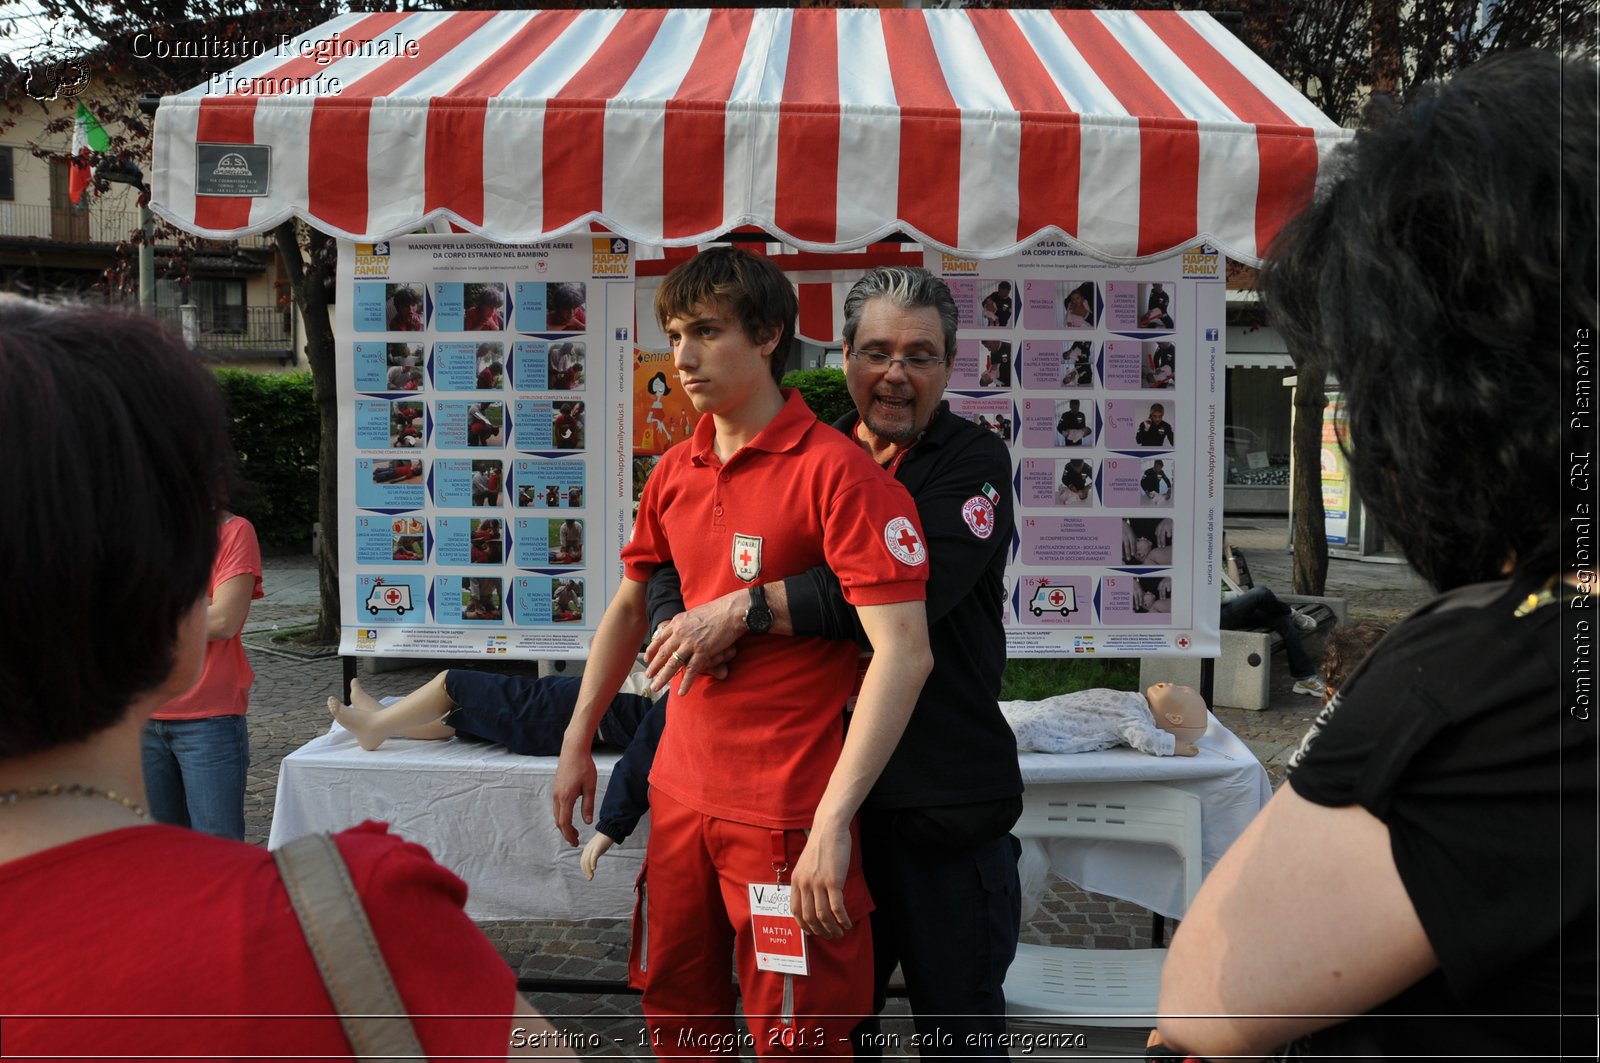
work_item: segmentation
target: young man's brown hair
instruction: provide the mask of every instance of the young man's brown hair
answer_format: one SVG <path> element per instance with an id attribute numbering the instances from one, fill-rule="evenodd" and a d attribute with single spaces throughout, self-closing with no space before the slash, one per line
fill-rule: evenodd
<path id="1" fill-rule="evenodd" d="M 721 306 L 736 320 L 751 341 L 760 343 L 777 330 L 780 339 L 771 356 L 770 368 L 775 381 L 782 380 L 795 333 L 798 303 L 794 286 L 771 260 L 733 247 L 719 247 L 704 251 L 688 262 L 674 269 L 664 280 L 654 299 L 654 310 L 660 326 L 675 317 L 690 318 L 700 307 Z"/>

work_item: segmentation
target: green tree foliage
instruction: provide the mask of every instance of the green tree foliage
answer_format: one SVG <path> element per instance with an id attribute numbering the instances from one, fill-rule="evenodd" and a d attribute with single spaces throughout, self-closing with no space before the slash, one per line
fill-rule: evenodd
<path id="1" fill-rule="evenodd" d="M 807 404 L 822 422 L 831 423 L 855 408 L 848 392 L 843 371 L 835 368 L 822 368 L 809 370 L 794 370 L 785 375 L 782 381 L 782 387 L 798 389 Z"/>
<path id="2" fill-rule="evenodd" d="M 319 416 L 312 398 L 313 376 L 306 372 L 269 375 L 222 368 L 214 374 L 227 400 L 230 416 L 230 435 L 236 456 L 236 475 L 230 501 L 232 509 L 252 521 L 263 544 L 306 549 L 317 514 Z"/>

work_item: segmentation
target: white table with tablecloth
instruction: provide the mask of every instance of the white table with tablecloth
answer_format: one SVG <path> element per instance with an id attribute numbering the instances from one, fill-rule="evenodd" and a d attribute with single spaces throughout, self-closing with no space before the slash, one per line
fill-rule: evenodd
<path id="1" fill-rule="evenodd" d="M 1154 756 L 1123 746 L 1095 752 L 1064 754 L 1020 753 L 1026 802 L 1048 799 L 1052 783 L 1118 782 L 1159 784 L 1192 793 L 1200 799 L 1202 810 L 1202 866 L 1207 873 L 1273 794 L 1265 769 L 1242 741 L 1209 713 L 1208 727 L 1194 757 Z M 1170 917 L 1181 917 L 1185 907 L 1180 859 L 1175 852 L 1154 846 L 1108 841 L 1024 839 L 1023 872 L 1024 914 L 1045 887 L 1046 871 L 1051 871 L 1089 891 L 1123 898 Z"/>
<path id="2" fill-rule="evenodd" d="M 392 739 L 375 751 L 362 750 L 349 733 L 338 724 L 282 759 L 269 844 L 273 848 L 312 831 L 343 829 L 369 819 L 387 822 L 398 835 L 421 844 L 469 884 L 468 914 L 479 920 L 616 918 L 630 915 L 649 822 L 602 858 L 594 882 L 582 879 L 578 849 L 567 846 L 554 827 L 550 810 L 556 758 L 515 755 L 498 746 L 454 740 L 439 742 Z M 1195 793 L 1202 801 L 1204 865 L 1208 870 L 1271 794 L 1265 771 L 1243 743 L 1213 717 L 1196 757 L 1154 757 L 1125 747 L 1090 753 L 1019 755 L 1029 799 L 1045 795 L 1051 783 L 1093 781 L 1152 782 Z M 1025 911 L 1032 910 L 1026 895 L 1042 892 L 1046 867 L 1088 890 L 1124 898 L 1173 917 L 1183 914 L 1178 858 L 1158 847 L 1113 843 L 1028 839 L 1024 846 Z M 618 754 L 597 749 L 595 756 L 601 796 Z"/>

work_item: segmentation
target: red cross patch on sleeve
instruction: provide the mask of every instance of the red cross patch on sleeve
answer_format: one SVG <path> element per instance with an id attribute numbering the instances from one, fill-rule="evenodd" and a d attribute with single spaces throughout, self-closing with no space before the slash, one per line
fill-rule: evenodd
<path id="1" fill-rule="evenodd" d="M 891 554 L 905 565 L 918 566 L 926 563 L 927 553 L 921 535 L 909 519 L 903 516 L 892 519 L 885 527 L 884 536 L 886 544 Z"/>
<path id="2" fill-rule="evenodd" d="M 983 495 L 970 497 L 962 506 L 962 516 L 970 531 L 979 539 L 988 539 L 994 530 L 995 505 L 989 498 Z"/>

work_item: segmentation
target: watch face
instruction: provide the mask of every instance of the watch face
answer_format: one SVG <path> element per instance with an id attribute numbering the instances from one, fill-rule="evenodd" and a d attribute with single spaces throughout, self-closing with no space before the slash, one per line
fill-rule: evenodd
<path id="1" fill-rule="evenodd" d="M 750 603 L 745 615 L 746 628 L 752 633 L 760 634 L 769 632 L 773 623 L 773 614 L 766 601 L 764 590 L 757 586 L 750 589 Z"/>

